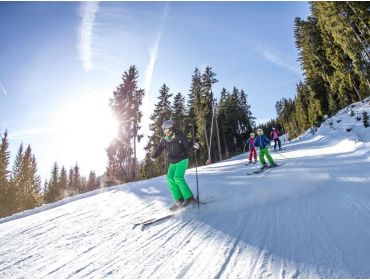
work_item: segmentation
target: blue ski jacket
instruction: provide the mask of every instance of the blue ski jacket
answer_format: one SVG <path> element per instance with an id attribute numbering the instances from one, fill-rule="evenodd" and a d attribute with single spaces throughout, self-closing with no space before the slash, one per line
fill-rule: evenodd
<path id="1" fill-rule="evenodd" d="M 263 149 L 270 145 L 270 139 L 267 138 L 266 135 L 262 134 L 264 135 L 258 136 L 257 135 L 255 142 L 255 146 L 260 147 L 260 149 Z"/>

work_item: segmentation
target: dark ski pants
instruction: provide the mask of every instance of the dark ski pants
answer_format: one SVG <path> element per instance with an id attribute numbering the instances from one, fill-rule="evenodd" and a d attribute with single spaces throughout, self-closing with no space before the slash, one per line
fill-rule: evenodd
<path id="1" fill-rule="evenodd" d="M 281 142 L 279 138 L 278 139 L 274 139 L 274 150 L 276 150 L 277 142 L 278 144 L 279 149 L 281 149 Z"/>

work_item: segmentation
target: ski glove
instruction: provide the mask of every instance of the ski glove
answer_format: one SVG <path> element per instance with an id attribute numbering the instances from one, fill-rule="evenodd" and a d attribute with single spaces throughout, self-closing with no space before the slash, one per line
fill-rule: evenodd
<path id="1" fill-rule="evenodd" d="M 200 146 L 199 143 L 194 143 L 193 148 L 197 150 L 199 150 Z"/>

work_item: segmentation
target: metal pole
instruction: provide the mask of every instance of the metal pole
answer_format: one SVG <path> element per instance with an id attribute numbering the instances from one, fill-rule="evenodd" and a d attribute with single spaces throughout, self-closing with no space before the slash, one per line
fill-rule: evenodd
<path id="1" fill-rule="evenodd" d="M 219 160 L 222 161 L 222 155 L 221 151 L 220 138 L 219 134 L 218 119 L 217 108 L 217 104 L 216 102 L 215 117 L 216 124 L 217 140 L 218 146 L 219 156 Z"/>
<path id="2" fill-rule="evenodd" d="M 197 195 L 197 200 L 198 210 L 200 207 L 199 190 L 198 181 L 197 164 L 198 166 L 197 161 L 197 150 L 195 149 L 194 153 L 195 157 L 196 171 L 196 179 Z M 191 122 L 192 131 L 193 141 L 193 145 L 195 142 L 195 135 L 194 130 L 194 126 Z"/>
<path id="3" fill-rule="evenodd" d="M 211 160 L 210 149 L 208 140 L 208 136 L 206 126 L 206 120 L 204 117 L 204 129 L 206 144 L 207 144 L 208 158 L 206 164 L 211 163 L 210 160 Z"/>

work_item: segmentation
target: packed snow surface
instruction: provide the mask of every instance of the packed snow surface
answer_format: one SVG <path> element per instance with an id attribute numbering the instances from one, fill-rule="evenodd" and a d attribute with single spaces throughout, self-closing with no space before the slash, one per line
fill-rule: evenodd
<path id="1" fill-rule="evenodd" d="M 309 131 L 301 137 L 283 145 L 285 150 L 277 153 L 271 152 L 274 159 L 284 165 L 259 174 L 247 176 L 248 172 L 258 167 L 254 165 L 246 166 L 247 153 L 214 164 L 198 168 L 200 197 L 206 204 L 179 212 L 172 217 L 146 227 L 133 227 L 135 223 L 166 214 L 172 202 L 167 186 L 165 176 L 95 191 L 25 212 L 0 220 L 0 278 L 370 278 L 370 128 L 364 128 L 362 122 L 350 115 L 348 106 L 323 123 L 314 135 Z M 194 168 L 187 170 L 186 180 L 196 194 L 196 173 Z M 352 108 L 357 112 L 370 111 L 368 103 L 355 103 Z"/>

